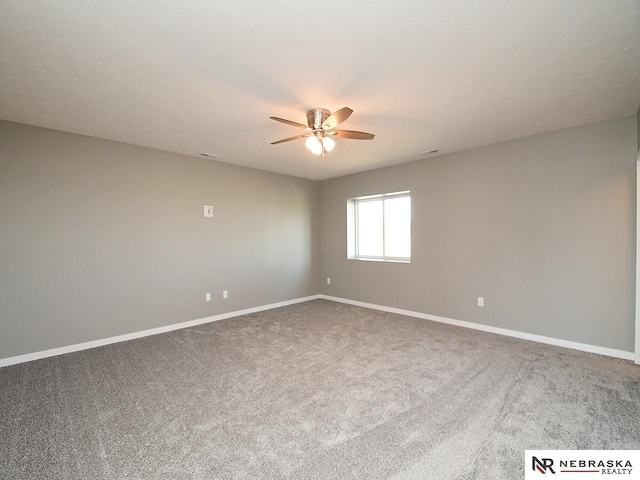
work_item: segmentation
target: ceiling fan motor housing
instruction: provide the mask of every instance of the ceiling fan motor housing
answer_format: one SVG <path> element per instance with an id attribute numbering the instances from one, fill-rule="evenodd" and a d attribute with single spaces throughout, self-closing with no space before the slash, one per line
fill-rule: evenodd
<path id="1" fill-rule="evenodd" d="M 325 109 L 321 108 L 315 108 L 307 112 L 307 120 L 309 127 L 315 130 L 320 129 L 325 120 L 331 115 L 331 112 Z"/>

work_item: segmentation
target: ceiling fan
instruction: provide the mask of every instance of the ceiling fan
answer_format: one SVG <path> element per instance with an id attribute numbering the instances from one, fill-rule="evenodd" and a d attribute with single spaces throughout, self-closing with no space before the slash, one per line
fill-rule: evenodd
<path id="1" fill-rule="evenodd" d="M 349 139 L 370 140 L 374 138 L 374 134 L 359 131 L 347 130 L 335 130 L 336 127 L 347 119 L 353 112 L 351 108 L 345 107 L 331 114 L 331 111 L 321 108 L 315 108 L 308 111 L 306 115 L 308 125 L 306 125 L 281 118 L 272 116 L 271 119 L 289 125 L 306 130 L 305 134 L 298 135 L 280 140 L 270 143 L 273 145 L 287 142 L 303 138 L 307 138 L 305 145 L 313 154 L 324 156 L 324 152 L 330 152 L 336 146 L 333 137 Z"/>

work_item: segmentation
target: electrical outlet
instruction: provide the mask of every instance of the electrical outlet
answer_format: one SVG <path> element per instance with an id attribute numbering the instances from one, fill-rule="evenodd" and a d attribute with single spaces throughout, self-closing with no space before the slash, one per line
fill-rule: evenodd
<path id="1" fill-rule="evenodd" d="M 479 307 L 484 307 L 484 297 L 478 297 L 477 299 L 477 303 Z"/>
<path id="2" fill-rule="evenodd" d="M 327 284 L 331 284 L 331 278 L 329 277 L 327 277 Z"/>
<path id="3" fill-rule="evenodd" d="M 205 298 L 207 302 L 211 301 L 211 293 L 207 292 L 209 293 L 206 293 Z"/>
<path id="4" fill-rule="evenodd" d="M 224 290 L 222 294 L 223 298 L 223 299 L 227 299 L 228 297 L 228 291 L 226 290 Z"/>

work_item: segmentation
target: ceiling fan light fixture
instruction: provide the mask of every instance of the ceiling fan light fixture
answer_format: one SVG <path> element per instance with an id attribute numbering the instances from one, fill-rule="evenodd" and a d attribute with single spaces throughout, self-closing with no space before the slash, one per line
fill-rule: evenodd
<path id="1" fill-rule="evenodd" d="M 323 146 L 319 139 L 315 136 L 311 136 L 306 140 L 305 144 L 306 148 L 310 150 L 313 154 L 317 155 L 321 155 L 323 152 Z"/>
<path id="2" fill-rule="evenodd" d="M 334 149 L 335 145 L 335 141 L 332 138 L 328 137 L 323 137 L 322 142 L 324 146 L 325 151 L 330 152 Z"/>

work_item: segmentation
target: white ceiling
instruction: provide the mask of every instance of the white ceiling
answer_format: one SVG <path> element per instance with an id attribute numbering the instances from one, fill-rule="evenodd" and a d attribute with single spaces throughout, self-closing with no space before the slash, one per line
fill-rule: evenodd
<path id="1" fill-rule="evenodd" d="M 636 0 L 410 0 L 236 1 L 161 0 L 1 0 L 0 5 L 0 118 L 196 156 L 201 152 L 215 153 L 221 161 L 314 179 L 328 178 L 422 158 L 421 153 L 438 147 L 441 154 L 635 113 L 640 105 L 640 2 Z M 274 115 L 305 123 L 305 111 L 316 106 L 334 111 L 347 105 L 356 112 L 340 127 L 376 133 L 374 141 L 338 139 L 335 150 L 323 158 L 308 153 L 302 140 L 273 146 L 269 143 L 301 132 L 267 118 Z"/>

